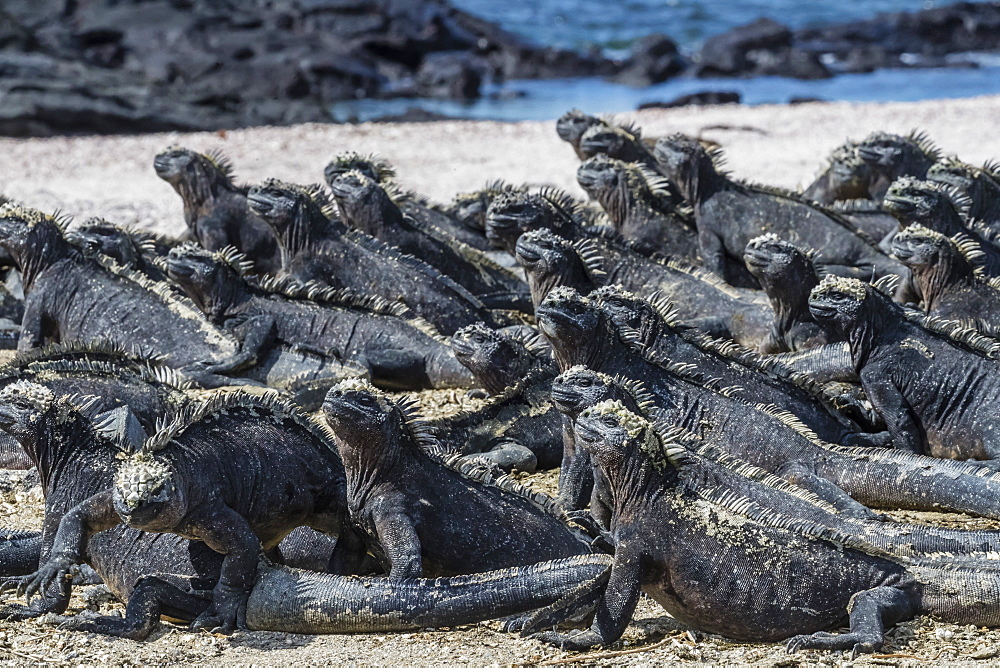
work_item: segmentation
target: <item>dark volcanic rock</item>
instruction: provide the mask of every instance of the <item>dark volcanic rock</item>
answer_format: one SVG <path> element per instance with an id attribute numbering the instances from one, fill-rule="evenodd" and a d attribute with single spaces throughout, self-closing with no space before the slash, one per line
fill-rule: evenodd
<path id="1" fill-rule="evenodd" d="M 648 102 L 640 104 L 638 109 L 665 108 L 673 108 L 686 106 L 699 105 L 736 104 L 740 103 L 741 99 L 740 93 L 733 91 L 703 91 L 680 96 L 670 101 L 664 102 Z"/>
<path id="2" fill-rule="evenodd" d="M 612 73 L 616 66 L 600 56 L 537 47 L 482 20 L 452 7 L 444 0 L 92 0 L 5 0 L 0 7 L 0 132 L 18 135 L 186 130 L 332 120 L 329 110 L 335 100 L 405 94 L 466 99 L 477 96 L 483 78 L 547 78 Z"/>
<path id="3" fill-rule="evenodd" d="M 830 73 L 815 55 L 804 52 L 793 45 L 793 34 L 790 29 L 770 19 L 763 18 L 708 39 L 700 52 L 695 70 L 696 76 L 713 77 L 772 75 L 808 79 L 830 77 Z"/>
<path id="4" fill-rule="evenodd" d="M 633 86 L 646 86 L 662 82 L 682 72 L 688 65 L 679 52 L 675 42 L 662 34 L 653 34 L 637 41 L 633 47 L 630 57 L 624 62 L 621 69 L 611 80 Z"/>

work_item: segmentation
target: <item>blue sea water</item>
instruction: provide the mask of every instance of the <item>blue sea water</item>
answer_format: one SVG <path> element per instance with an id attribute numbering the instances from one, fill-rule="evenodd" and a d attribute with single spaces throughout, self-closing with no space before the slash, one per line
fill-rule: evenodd
<path id="1" fill-rule="evenodd" d="M 332 109 L 337 120 L 366 120 L 402 113 L 413 107 L 450 116 L 474 119 L 519 120 L 542 120 L 555 118 L 575 106 L 594 114 L 634 110 L 640 103 L 671 100 L 679 96 L 709 90 L 739 92 L 745 104 L 785 103 L 795 98 L 854 101 L 901 101 L 1000 94 L 1000 54 L 978 54 L 975 58 L 980 67 L 886 69 L 867 74 L 847 74 L 824 80 L 806 81 L 776 77 L 744 79 L 708 79 L 678 78 L 647 88 L 633 88 L 593 78 L 539 81 L 512 81 L 484 87 L 484 97 L 472 102 L 418 99 L 361 100 L 339 103 Z M 667 34 L 689 53 L 696 51 L 706 38 L 765 16 L 796 28 L 875 17 L 878 12 L 912 11 L 950 4 L 946 2 L 899 0 L 844 0 L 820 2 L 805 0 L 453 0 L 456 6 L 489 20 L 536 43 L 578 49 L 597 48 L 612 57 L 625 55 L 633 40 L 655 32 Z"/>

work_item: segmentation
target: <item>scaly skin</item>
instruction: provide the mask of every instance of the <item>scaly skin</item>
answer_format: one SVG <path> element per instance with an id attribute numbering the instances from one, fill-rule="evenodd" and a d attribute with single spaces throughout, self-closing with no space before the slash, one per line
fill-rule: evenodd
<path id="1" fill-rule="evenodd" d="M 475 228 L 464 223 L 451 208 L 429 203 L 425 198 L 410 192 L 401 190 L 392 182 L 396 174 L 394 168 L 385 160 L 373 154 L 363 155 L 348 150 L 336 155 L 324 169 L 324 175 L 327 185 L 332 187 L 333 181 L 342 174 L 354 170 L 358 170 L 381 185 L 393 187 L 396 192 L 395 201 L 404 214 L 418 221 L 435 228 L 449 238 L 455 239 L 481 251 L 490 251 L 490 245 L 483 233 L 483 227 Z"/>
<path id="2" fill-rule="evenodd" d="M 919 225 L 912 225 L 903 230 L 892 241 L 892 252 L 898 259 L 909 267 L 922 298 L 920 306 L 928 315 L 939 318 L 970 323 L 977 328 L 995 332 L 1000 328 L 1000 291 L 976 272 L 975 267 L 952 239 Z"/>
<path id="3" fill-rule="evenodd" d="M 744 251 L 744 261 L 748 269 L 757 279 L 768 296 L 775 315 L 768 339 L 759 347 L 760 353 L 769 354 L 798 351 L 844 340 L 823 327 L 813 319 L 808 307 L 809 292 L 820 282 L 811 260 L 796 246 L 773 235 L 763 235 L 751 240 Z"/>
<path id="4" fill-rule="evenodd" d="M 359 381 L 347 381 L 332 389 L 323 404 L 323 414 L 334 433 L 347 473 L 350 515 L 367 536 L 367 546 L 393 578 L 444 576 L 508 567 L 587 553 L 589 547 L 556 515 L 527 496 L 466 476 L 423 451 L 422 442 L 428 441 L 427 429 L 383 393 Z M 436 447 L 436 441 L 425 446 Z"/>
<path id="5" fill-rule="evenodd" d="M 247 207 L 247 189 L 234 185 L 229 161 L 217 154 L 202 154 L 180 147 L 170 147 L 156 156 L 152 164 L 158 176 L 170 184 L 181 197 L 184 204 L 184 216 L 191 238 L 209 250 L 216 251 L 228 246 L 233 246 L 252 259 L 261 271 L 274 274 L 281 268 L 279 250 L 275 237 L 263 220 Z"/>
<path id="6" fill-rule="evenodd" d="M 628 163 L 599 154 L 581 163 L 577 171 L 577 181 L 590 197 L 598 201 L 608 216 L 617 232 L 646 254 L 658 253 L 695 262 L 699 259 L 697 234 L 691 212 L 683 206 L 683 201 L 663 178 L 636 163 Z"/>
<path id="7" fill-rule="evenodd" d="M 271 180 L 262 185 L 250 188 L 249 206 L 274 229 L 282 254 L 282 276 L 302 282 L 314 281 L 335 288 L 349 288 L 364 294 L 376 294 L 390 301 L 402 300 L 418 314 L 434 324 L 443 334 L 450 334 L 462 327 L 479 321 L 494 322 L 493 315 L 476 297 L 420 260 L 407 256 L 366 234 L 351 230 L 326 208 L 319 191 Z"/>
<path id="8" fill-rule="evenodd" d="M 868 184 L 868 195 L 871 200 L 882 201 L 890 185 L 902 176 L 907 176 L 919 179 L 925 178 L 928 170 L 939 158 L 939 153 L 921 133 L 913 132 L 905 136 L 881 132 L 873 132 L 856 146 L 856 155 L 868 165 L 873 175 Z"/>
<path id="9" fill-rule="evenodd" d="M 171 252 L 166 262 L 170 276 L 214 323 L 240 337 L 242 350 L 262 358 L 270 347 L 285 346 L 329 360 L 359 365 L 381 387 L 408 390 L 432 388 L 472 387 L 474 378 L 454 357 L 446 340 L 427 323 L 419 319 L 400 304 L 340 291 L 256 278 L 239 256 L 229 253 L 209 253 L 195 246 L 183 246 Z"/>
<path id="10" fill-rule="evenodd" d="M 988 164 L 980 168 L 962 162 L 955 157 L 948 157 L 937 162 L 928 169 L 926 176 L 928 180 L 938 182 L 950 187 L 959 195 L 968 199 L 968 206 L 965 212 L 968 217 L 978 221 L 994 235 L 1000 231 L 1000 172 L 995 164 Z"/>
<path id="11" fill-rule="evenodd" d="M 491 329 L 482 324 L 477 324 L 461 329 L 449 341 L 456 358 L 475 375 L 477 383 L 491 395 L 499 395 L 523 378 L 534 368 L 553 366 L 551 358 L 539 348 L 540 344 L 532 342 L 536 349 L 529 349 L 524 341 L 512 334 Z"/>
<path id="12" fill-rule="evenodd" d="M 629 621 L 643 590 L 679 621 L 699 630 L 753 642 L 789 639 L 790 652 L 805 648 L 853 650 L 853 654 L 878 651 L 884 641 L 884 628 L 918 614 L 933 614 L 949 621 L 994 625 L 1000 623 L 1000 571 L 984 561 L 956 567 L 935 560 L 898 558 L 852 536 L 757 503 L 721 480 L 705 481 L 697 458 L 656 432 L 648 422 L 611 400 L 582 413 L 576 427 L 577 440 L 589 451 L 609 483 L 614 502 L 611 535 L 616 551 L 611 577 L 590 629 L 573 634 L 545 632 L 539 638 L 565 649 L 577 650 L 618 640 Z M 823 632 L 842 623 L 849 612 L 851 632 L 838 636 Z"/>
<path id="13" fill-rule="evenodd" d="M 580 142 L 585 132 L 595 126 L 607 126 L 607 122 L 598 117 L 586 114 L 578 109 L 572 109 L 561 116 L 556 122 L 556 131 L 559 137 L 571 145 L 575 153 L 581 160 L 585 160 L 588 156 L 582 152 Z"/>
<path id="14" fill-rule="evenodd" d="M 977 341 L 977 335 L 971 334 L 962 340 L 945 334 L 934 332 L 907 318 L 903 310 L 873 287 L 855 280 L 827 278 L 812 291 L 809 304 L 814 317 L 843 333 L 849 342 L 852 358 L 867 396 L 885 421 L 895 448 L 945 458 L 992 460 L 1000 454 L 1000 419 L 996 404 L 1000 395 L 1000 363 L 986 355 L 997 348 L 995 339 Z"/>
<path id="15" fill-rule="evenodd" d="M 109 257 L 122 266 L 141 273 L 154 282 L 167 281 L 165 272 L 151 260 L 163 257 L 179 242 L 146 232 L 120 227 L 98 218 L 91 218 L 65 234 L 67 241 L 81 248 L 90 257 L 100 254 Z"/>
<path id="16" fill-rule="evenodd" d="M 554 299 L 538 312 L 539 324 L 553 344 L 553 352 L 562 370 L 580 364 L 616 376 L 643 381 L 665 418 L 675 425 L 703 436 L 710 444 L 798 485 L 806 487 L 837 507 L 854 514 L 871 515 L 865 507 L 947 510 L 1000 518 L 1000 475 L 975 464 L 931 458 L 883 448 L 836 446 L 817 437 L 793 415 L 776 406 L 767 406 L 739 396 L 743 388 L 721 388 L 711 382 L 711 377 L 687 366 L 654 364 L 622 341 L 607 327 L 611 321 L 602 310 L 579 297 L 567 294 L 558 302 Z M 849 443 L 875 440 L 873 435 L 852 434 L 843 439 Z"/>
<path id="17" fill-rule="evenodd" d="M 875 176 L 869 165 L 856 154 L 857 142 L 849 141 L 835 149 L 830 155 L 824 168 L 812 183 L 802 191 L 803 197 L 824 204 L 832 204 L 838 201 L 862 199 L 870 199 L 869 186 Z"/>
<path id="18" fill-rule="evenodd" d="M 353 229 L 359 230 L 397 248 L 402 252 L 422 260 L 435 269 L 464 287 L 491 308 L 530 311 L 530 302 L 527 287 L 512 271 L 498 265 L 480 251 L 465 244 L 416 219 L 406 216 L 385 187 L 358 171 L 350 171 L 337 176 L 329 183 L 342 220 Z"/>
<path id="19" fill-rule="evenodd" d="M 832 211 L 792 193 L 745 183 L 730 178 L 715 165 L 717 159 L 694 139 L 679 134 L 657 141 L 655 153 L 664 174 L 677 183 L 684 196 L 694 209 L 699 237 L 700 251 L 705 267 L 717 275 L 731 282 L 744 270 L 743 253 L 750 240 L 763 234 L 772 233 L 798 246 L 817 250 L 814 263 L 833 273 L 868 278 L 893 274 L 906 277 L 906 268 L 881 252 L 872 240 L 858 233 L 851 223 Z"/>

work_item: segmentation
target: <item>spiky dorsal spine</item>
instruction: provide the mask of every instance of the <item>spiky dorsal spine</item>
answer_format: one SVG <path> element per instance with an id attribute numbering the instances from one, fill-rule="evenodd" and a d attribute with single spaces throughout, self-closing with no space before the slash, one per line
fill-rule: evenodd
<path id="1" fill-rule="evenodd" d="M 221 150 L 216 148 L 201 154 L 200 155 L 216 169 L 224 177 L 231 182 L 234 178 L 234 169 L 231 161 Z"/>

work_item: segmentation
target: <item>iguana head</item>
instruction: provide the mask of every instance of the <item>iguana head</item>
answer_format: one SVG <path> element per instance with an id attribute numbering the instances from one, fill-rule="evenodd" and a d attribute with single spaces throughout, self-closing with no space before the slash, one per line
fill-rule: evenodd
<path id="1" fill-rule="evenodd" d="M 633 453 L 640 448 L 642 443 L 653 437 L 651 425 L 642 417 L 630 411 L 618 400 L 605 400 L 581 412 L 574 426 L 577 445 L 591 453 L 605 470 L 623 462 Z"/>
<path id="2" fill-rule="evenodd" d="M 496 246 L 514 254 L 517 240 L 525 231 L 552 226 L 553 213 L 547 201 L 540 195 L 518 191 L 512 191 L 498 194 L 490 204 L 486 216 L 486 236 Z"/>
<path id="3" fill-rule="evenodd" d="M 301 186 L 285 183 L 275 179 L 269 179 L 264 184 L 252 186 L 248 193 L 248 203 L 250 210 L 259 216 L 275 231 L 279 238 L 293 228 L 299 220 L 308 220 L 308 207 L 317 205 L 312 196 L 318 192 L 318 186 Z"/>
<path id="4" fill-rule="evenodd" d="M 42 436 L 46 428 L 46 418 L 55 408 L 56 398 L 52 391 L 42 385 L 24 380 L 18 380 L 0 389 L 0 428 L 27 447 Z"/>
<path id="5" fill-rule="evenodd" d="M 339 176 L 350 171 L 359 171 L 372 180 L 380 183 L 388 181 L 395 177 L 395 171 L 387 161 L 373 154 L 364 155 L 351 151 L 346 151 L 336 155 L 324 169 L 324 176 L 327 183 L 332 186 L 333 181 Z"/>
<path id="6" fill-rule="evenodd" d="M 394 422 L 393 415 L 399 410 L 389 397 L 366 381 L 358 379 L 350 379 L 338 383 L 329 390 L 322 405 L 322 412 L 328 424 L 338 438 L 338 442 L 353 450 L 369 447 L 376 448 L 384 444 L 383 437 L 392 430 Z"/>
<path id="7" fill-rule="evenodd" d="M 552 384 L 551 397 L 554 405 L 561 412 L 573 416 L 578 415 L 581 411 L 607 399 L 616 398 L 613 379 L 608 375 L 594 371 L 582 365 L 577 365 L 570 368 L 556 377 Z"/>
<path id="8" fill-rule="evenodd" d="M 25 263 L 34 251 L 44 251 L 48 254 L 53 254 L 56 245 L 63 242 L 63 229 L 65 221 L 37 210 L 11 203 L 0 206 L 0 247 L 8 251 L 23 273 L 27 270 Z"/>
<path id="9" fill-rule="evenodd" d="M 552 344 L 553 352 L 560 368 L 565 369 L 581 363 L 596 367 L 605 360 L 600 359 L 612 341 L 613 331 L 609 319 L 597 305 L 571 288 L 558 287 L 553 289 L 536 309 L 536 320 L 541 331 Z"/>
<path id="10" fill-rule="evenodd" d="M 616 284 L 599 288 L 588 295 L 590 299 L 595 301 L 611 318 L 618 327 L 627 327 L 642 332 L 662 324 L 660 316 L 648 301 L 625 289 L 620 285 Z"/>
<path id="11" fill-rule="evenodd" d="M 515 258 L 518 264 L 523 267 L 530 286 L 534 303 L 540 303 L 555 286 L 569 286 L 581 291 L 589 292 L 594 285 L 585 263 L 571 242 L 546 229 L 528 231 L 518 238 L 515 247 Z"/>
<path id="12" fill-rule="evenodd" d="M 577 170 L 577 182 L 591 197 L 600 201 L 608 194 L 623 186 L 627 176 L 626 171 L 627 163 L 611 158 L 604 154 L 597 154 L 581 163 Z"/>
<path id="13" fill-rule="evenodd" d="M 903 264 L 912 269 L 922 269 L 931 267 L 941 261 L 944 256 L 953 246 L 953 242 L 942 234 L 919 225 L 912 225 L 903 229 L 893 238 L 891 252 Z"/>
<path id="14" fill-rule="evenodd" d="M 477 323 L 460 329 L 451 336 L 450 344 L 457 359 L 477 377 L 491 394 L 498 394 L 504 390 L 508 384 L 523 375 L 534 364 L 534 359 L 523 343 L 512 338 L 481 323 Z"/>
<path id="15" fill-rule="evenodd" d="M 468 228 L 485 232 L 487 212 L 492 200 L 502 193 L 516 191 L 523 189 L 501 181 L 496 181 L 488 184 L 482 189 L 466 193 L 460 193 L 454 197 L 450 209 L 453 216 L 462 224 Z"/>
<path id="16" fill-rule="evenodd" d="M 927 179 L 936 182 L 958 189 L 963 192 L 969 192 L 973 187 L 977 179 L 981 178 L 984 174 L 983 170 L 961 161 L 954 155 L 934 163 L 927 172 Z"/>
<path id="17" fill-rule="evenodd" d="M 688 201 L 694 201 L 693 195 L 700 175 L 703 170 L 712 169 L 712 160 L 704 146 L 697 139 L 681 134 L 675 134 L 658 139 L 654 149 L 654 156 L 663 174 L 679 187 Z"/>
<path id="18" fill-rule="evenodd" d="M 849 333 L 858 323 L 862 317 L 865 303 L 872 288 L 860 280 L 835 276 L 828 276 L 810 292 L 809 303 L 810 312 L 817 321 L 830 324 L 843 333 Z"/>
<path id="19" fill-rule="evenodd" d="M 172 185 L 183 195 L 185 191 L 192 192 L 216 182 L 231 182 L 232 174 L 232 165 L 219 153 L 202 154 L 180 146 L 171 146 L 155 156 L 153 163 L 154 169 L 158 176 Z"/>
<path id="20" fill-rule="evenodd" d="M 890 185 L 883 200 L 883 207 L 904 226 L 917 223 L 933 228 L 939 227 L 934 224 L 944 216 L 955 213 L 944 189 L 939 185 L 931 182 L 905 176 L 897 179 Z"/>
<path id="21" fill-rule="evenodd" d="M 169 464 L 152 454 L 141 452 L 126 459 L 119 467 L 112 496 L 115 509 L 124 522 L 133 528 L 148 530 L 176 527 L 176 523 L 183 516 L 184 508 L 183 494 L 175 484 L 174 473 Z"/>
<path id="22" fill-rule="evenodd" d="M 918 142 L 915 142 L 913 138 L 884 132 L 874 132 L 857 145 L 857 156 L 869 164 L 882 168 L 899 168 L 913 161 L 916 156 L 924 154 Z"/>
<path id="23" fill-rule="evenodd" d="M 211 312 L 213 307 L 231 297 L 231 292 L 242 282 L 237 271 L 225 262 L 219 254 L 213 253 L 194 243 L 186 243 L 172 249 L 167 257 L 166 264 L 168 276 L 204 311 Z"/>
<path id="24" fill-rule="evenodd" d="M 815 270 L 810 257 L 788 241 L 780 239 L 775 234 L 765 234 L 752 239 L 747 245 L 744 252 L 744 262 L 750 272 L 768 289 L 772 286 L 779 286 L 791 289 L 799 286 L 804 282 L 809 284 L 804 287 L 809 288 L 817 282 Z"/>
<path id="25" fill-rule="evenodd" d="M 67 231 L 66 238 L 69 242 L 79 247 L 89 256 L 103 255 L 111 258 L 124 267 L 135 267 L 138 263 L 141 252 L 130 234 L 123 229 L 100 218 L 91 218 L 72 230 Z"/>
<path id="26" fill-rule="evenodd" d="M 559 118 L 556 123 L 556 132 L 561 139 L 571 144 L 575 150 L 579 150 L 580 141 L 584 133 L 593 126 L 606 124 L 603 120 L 598 117 L 587 114 L 577 109 L 572 109 Z"/>
<path id="27" fill-rule="evenodd" d="M 848 142 L 833 151 L 829 159 L 828 172 L 830 177 L 828 188 L 832 199 L 840 200 L 855 199 L 865 199 L 869 197 L 868 187 L 872 177 L 870 165 L 857 155 L 857 145 L 853 142 Z"/>
<path id="28" fill-rule="evenodd" d="M 629 161 L 636 160 L 640 151 L 638 147 L 639 137 L 628 129 L 617 125 L 603 124 L 592 125 L 580 138 L 580 154 L 588 158 L 600 154 L 604 154 L 612 158 Z"/>
<path id="29" fill-rule="evenodd" d="M 359 170 L 353 170 L 339 174 L 329 182 L 330 188 L 342 217 L 347 222 L 353 226 L 357 226 L 364 219 L 379 215 L 388 197 L 380 184 Z M 367 226 L 362 224 L 361 229 L 367 229 Z"/>

